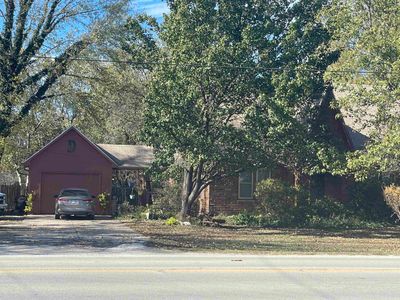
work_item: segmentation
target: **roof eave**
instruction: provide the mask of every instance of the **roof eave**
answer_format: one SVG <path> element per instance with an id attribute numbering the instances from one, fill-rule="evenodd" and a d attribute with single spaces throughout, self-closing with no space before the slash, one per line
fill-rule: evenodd
<path id="1" fill-rule="evenodd" d="M 113 166 L 118 166 L 115 161 L 110 158 L 101 148 L 91 141 L 81 132 L 80 132 L 76 127 L 72 126 L 67 129 L 54 138 L 48 143 L 43 147 L 37 151 L 22 163 L 25 168 L 29 168 L 29 165 L 32 159 L 34 158 L 40 153 L 46 149 L 57 141 L 63 136 L 70 131 L 73 130 L 90 145 L 96 149 L 99 152 L 108 160 L 112 163 Z"/>

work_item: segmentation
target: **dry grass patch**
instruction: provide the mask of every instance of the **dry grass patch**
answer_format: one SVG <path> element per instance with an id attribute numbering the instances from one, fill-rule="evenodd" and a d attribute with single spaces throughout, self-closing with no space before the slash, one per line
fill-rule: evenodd
<path id="1" fill-rule="evenodd" d="M 342 230 L 338 231 L 311 229 L 271 229 L 259 228 L 225 227 L 216 228 L 199 226 L 167 226 L 161 221 L 138 221 L 124 221 L 136 231 L 150 238 L 147 245 L 158 248 L 173 250 L 208 252 L 255 253 L 254 254 L 266 253 L 271 254 L 345 254 L 386 255 L 400 255 L 400 227 L 392 227 L 375 229 Z"/>

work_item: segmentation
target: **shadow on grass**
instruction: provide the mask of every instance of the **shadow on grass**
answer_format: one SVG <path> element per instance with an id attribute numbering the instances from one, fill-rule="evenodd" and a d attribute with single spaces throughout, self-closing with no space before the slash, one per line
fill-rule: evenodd
<path id="1" fill-rule="evenodd" d="M 345 238 L 364 239 L 368 239 L 372 238 L 377 239 L 400 239 L 400 227 L 391 227 L 384 228 L 364 229 L 308 229 L 304 228 L 290 229 L 278 228 L 280 229 L 270 229 L 275 231 L 272 233 L 267 232 L 263 232 L 261 228 L 259 232 L 254 232 L 254 234 L 263 236 L 266 235 L 291 235 L 313 237 L 338 237 Z"/>
<path id="2" fill-rule="evenodd" d="M 322 244 L 317 246 L 311 242 L 303 243 L 299 241 L 284 241 L 270 242 L 266 241 L 260 242 L 253 242 L 246 240 L 219 239 L 211 241 L 208 239 L 201 239 L 179 238 L 180 241 L 172 240 L 170 236 L 154 237 L 145 243 L 146 246 L 151 247 L 169 250 L 194 251 L 244 251 L 249 253 L 254 252 L 289 253 L 332 253 L 344 253 L 349 254 L 354 253 L 358 253 L 360 249 L 349 246 L 345 248 L 336 249 L 328 244 Z M 378 254 L 379 251 L 372 250 L 371 254 Z"/>
<path id="3" fill-rule="evenodd" d="M 186 227 L 178 226 L 167 226 L 160 222 L 151 221 L 133 224 L 133 229 L 150 238 L 146 243 L 147 246 L 171 250 L 194 251 L 236 251 L 290 253 L 318 253 L 373 254 L 400 254 L 400 226 L 374 229 L 357 229 L 335 230 L 288 228 L 268 228 L 228 227 L 205 227 L 194 225 Z"/>

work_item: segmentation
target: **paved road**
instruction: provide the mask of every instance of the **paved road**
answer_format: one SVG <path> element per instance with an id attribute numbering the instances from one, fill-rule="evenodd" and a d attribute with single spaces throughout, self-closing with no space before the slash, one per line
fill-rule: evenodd
<path id="1" fill-rule="evenodd" d="M 400 294 L 400 257 L 352 257 L 298 256 L 240 256 L 184 254 L 178 255 L 160 254 L 146 254 L 129 256 L 114 255 L 78 256 L 0 256 L 0 299 L 163 299 L 398 299 Z"/>
<path id="2" fill-rule="evenodd" d="M 28 216 L 24 220 L 16 221 L 0 221 L 0 255 L 32 254 L 43 255 L 49 254 L 120 253 L 137 253 L 143 251 L 152 251 L 144 246 L 145 237 L 135 234 L 130 228 L 116 220 L 104 217 L 98 217 L 94 220 L 88 220 L 76 218 L 70 219 L 55 220 L 53 216 Z"/>

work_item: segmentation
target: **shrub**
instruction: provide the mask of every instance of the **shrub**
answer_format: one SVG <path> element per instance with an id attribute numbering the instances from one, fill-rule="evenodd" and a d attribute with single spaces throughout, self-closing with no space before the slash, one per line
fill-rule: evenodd
<path id="1" fill-rule="evenodd" d="M 179 194 L 180 196 L 180 186 L 176 183 L 171 183 L 167 182 L 162 187 L 158 188 L 153 200 L 153 204 L 151 207 L 151 213 L 157 217 L 155 218 L 166 219 L 175 216 L 179 213 L 181 204 Z"/>
<path id="2" fill-rule="evenodd" d="M 334 200 L 334 199 L 327 197 L 311 200 L 309 199 L 305 201 L 299 206 L 298 213 L 299 217 L 305 219 L 310 216 L 317 216 L 321 218 L 325 218 L 327 219 L 342 215 L 343 216 L 349 215 L 350 213 L 342 203 Z"/>
<path id="3" fill-rule="evenodd" d="M 377 220 L 375 221 L 389 220 L 392 213 L 391 209 L 385 202 L 384 196 L 382 192 L 382 182 L 377 179 L 371 179 L 364 182 L 356 182 L 352 184 L 349 190 L 349 201 L 345 204 L 348 209 L 356 214 L 362 218 L 366 220 Z"/>
<path id="4" fill-rule="evenodd" d="M 229 217 L 230 222 L 235 225 L 256 226 L 260 226 L 262 225 L 261 216 L 257 216 L 247 212 L 248 211 L 245 211 Z"/>
<path id="5" fill-rule="evenodd" d="M 129 215 L 134 213 L 136 209 L 136 206 L 132 205 L 127 201 L 121 203 L 118 208 L 118 215 L 120 215 L 124 216 Z"/>
<path id="6" fill-rule="evenodd" d="M 256 189 L 255 195 L 257 200 L 257 211 L 272 221 L 280 221 L 289 222 L 294 217 L 295 213 L 294 211 L 297 205 L 304 201 L 304 193 L 300 190 L 278 179 L 268 179 L 258 183 Z"/>
<path id="7" fill-rule="evenodd" d="M 101 208 L 104 209 L 106 209 L 110 201 L 110 194 L 104 192 L 99 194 L 98 193 L 97 198 L 98 200 Z"/>
<path id="8" fill-rule="evenodd" d="M 131 218 L 134 219 L 142 220 L 147 218 L 146 214 L 147 214 L 149 210 L 148 207 L 144 206 L 134 206 L 134 209 L 132 213 L 131 214 Z"/>
<path id="9" fill-rule="evenodd" d="M 170 226 L 174 225 L 178 225 L 179 223 L 179 222 L 175 217 L 171 217 L 167 219 L 165 223 L 166 225 L 170 225 Z"/>
<path id="10" fill-rule="evenodd" d="M 322 218 L 315 215 L 308 219 L 306 224 L 304 224 L 304 227 L 316 228 L 333 229 L 345 229 L 368 228 L 378 228 L 383 227 L 387 225 L 386 223 L 372 222 L 363 220 L 357 216 L 345 215 L 341 215 L 335 216 L 331 218 Z"/>
<path id="11" fill-rule="evenodd" d="M 394 215 L 397 217 L 397 221 L 399 221 L 400 219 L 400 186 L 391 185 L 390 186 L 386 186 L 383 191 L 384 193 L 384 197 L 385 201 L 387 204 L 392 210 Z"/>
<path id="12" fill-rule="evenodd" d="M 24 210 L 25 213 L 27 214 L 32 212 L 33 206 L 33 200 L 34 198 L 33 193 L 29 193 L 27 196 L 27 199 L 26 204 Z"/>

